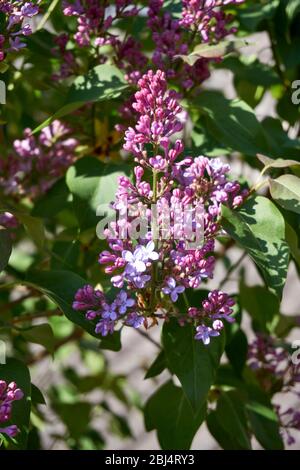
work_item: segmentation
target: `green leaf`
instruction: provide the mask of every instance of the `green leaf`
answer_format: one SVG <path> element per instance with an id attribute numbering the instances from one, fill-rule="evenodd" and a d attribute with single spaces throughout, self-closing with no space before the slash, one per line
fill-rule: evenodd
<path id="1" fill-rule="evenodd" d="M 70 271 L 60 270 L 54 270 L 52 271 L 33 271 L 28 274 L 25 283 L 31 285 L 51 299 L 62 311 L 69 320 L 78 325 L 84 329 L 93 336 L 98 337 L 95 332 L 95 326 L 93 322 L 86 320 L 84 314 L 73 310 L 72 305 L 77 290 L 87 284 L 85 280 L 76 274 Z"/>
<path id="2" fill-rule="evenodd" d="M 270 181 L 270 191 L 273 199 L 282 207 L 293 212 L 300 214 L 300 178 L 293 175 L 283 175 L 278 178 L 274 180 L 272 178 Z"/>
<path id="3" fill-rule="evenodd" d="M 248 57 L 242 56 L 240 57 L 229 57 L 224 59 L 220 64 L 220 69 L 228 69 L 232 71 L 234 75 L 234 79 L 236 83 L 242 82 L 246 82 L 250 83 L 255 86 L 269 87 L 280 83 L 280 79 L 272 67 L 268 65 L 261 62 L 257 59 L 252 56 Z"/>
<path id="4" fill-rule="evenodd" d="M 286 7 L 286 10 L 287 16 L 290 22 L 291 22 L 300 11 L 300 4 L 299 0 L 288 0 Z"/>
<path id="5" fill-rule="evenodd" d="M 26 329 L 20 331 L 21 334 L 27 341 L 44 346 L 49 353 L 53 354 L 54 350 L 55 340 L 53 332 L 51 326 L 48 324 L 39 324 L 41 325 L 36 325 L 30 328 Z"/>
<path id="6" fill-rule="evenodd" d="M 27 213 L 12 206 L 9 206 L 8 210 L 15 215 L 15 216 L 23 225 L 30 238 L 31 238 L 38 248 L 43 249 L 45 242 L 45 238 L 44 225 L 42 219 L 37 218 Z"/>
<path id="7" fill-rule="evenodd" d="M 211 343 L 206 346 L 200 341 L 195 340 L 195 329 L 192 325 L 187 325 L 183 327 L 179 326 L 178 321 L 174 319 L 169 322 L 164 324 L 162 338 L 167 360 L 168 367 L 172 373 L 176 375 L 181 382 L 183 390 L 193 409 L 197 411 L 203 406 L 210 388 L 214 381 L 216 374 L 224 348 L 224 333 L 219 337 L 212 338 Z"/>
<path id="8" fill-rule="evenodd" d="M 226 450 L 251 450 L 251 445 L 247 423 L 245 407 L 238 393 L 234 391 L 222 392 L 217 404 L 217 408 L 208 415 L 207 420 L 208 429 L 225 451 Z"/>
<path id="9" fill-rule="evenodd" d="M 51 260 L 51 269 L 67 269 L 74 270 L 78 269 L 77 267 L 78 259 L 80 255 L 80 251 L 81 247 L 78 240 L 74 240 L 70 241 L 55 241 L 52 248 L 52 252 L 53 256 Z"/>
<path id="10" fill-rule="evenodd" d="M 81 103 L 110 100 L 117 98 L 128 88 L 128 84 L 125 79 L 121 71 L 115 66 L 107 64 L 103 64 L 95 67 L 84 76 L 78 76 L 71 87 L 67 99 L 67 103 L 81 102 Z"/>
<path id="11" fill-rule="evenodd" d="M 298 315 L 285 315 L 281 314 L 278 318 L 277 322 L 274 326 L 274 332 L 277 337 L 281 338 L 285 338 L 290 332 L 293 328 L 299 328 L 300 324 L 300 316 Z"/>
<path id="12" fill-rule="evenodd" d="M 90 157 L 86 157 L 81 159 L 69 168 L 66 177 L 67 186 L 74 197 L 73 202 L 75 211 L 79 224 L 82 229 L 93 227 L 100 221 L 96 214 L 97 208 L 101 205 L 107 209 L 110 202 L 114 200 L 118 184 L 118 176 L 124 176 L 129 170 L 128 165 L 123 165 L 105 164 L 94 158 Z"/>
<path id="13" fill-rule="evenodd" d="M 194 102 L 197 107 L 204 115 L 206 127 L 211 136 L 222 144 L 227 146 L 231 149 L 251 156 L 255 156 L 259 153 L 268 153 L 272 154 L 274 150 L 272 143 L 269 139 L 261 124 L 257 119 L 253 110 L 250 106 L 240 99 L 230 100 L 226 99 L 222 94 L 212 91 L 205 91 L 200 94 Z"/>
<path id="14" fill-rule="evenodd" d="M 63 178 L 54 184 L 47 193 L 37 200 L 31 214 L 35 217 L 47 218 L 51 218 L 57 215 L 61 211 L 68 207 L 68 201 L 70 194 L 65 182 Z"/>
<path id="15" fill-rule="evenodd" d="M 180 58 L 189 65 L 192 66 L 201 58 L 216 58 L 223 57 L 237 50 L 248 45 L 247 41 L 241 40 L 234 41 L 222 41 L 217 44 L 205 44 L 207 43 L 197 45 L 191 53 L 187 55 L 175 55 L 174 58 Z"/>
<path id="16" fill-rule="evenodd" d="M 86 431 L 89 425 L 91 418 L 92 404 L 85 402 L 77 402 L 75 403 L 53 403 L 53 409 L 59 416 L 67 428 L 71 437 L 75 439 L 79 439 Z"/>
<path id="17" fill-rule="evenodd" d="M 6 267 L 9 261 L 10 256 L 12 251 L 12 245 L 11 236 L 8 230 L 0 228 L 0 272 L 4 270 Z"/>
<path id="18" fill-rule="evenodd" d="M 300 160 L 299 156 L 300 154 L 300 142 L 299 138 L 291 139 L 283 128 L 281 121 L 278 119 L 267 117 L 262 121 L 263 128 L 273 142 L 273 146 L 277 147 L 277 152 L 272 156 L 278 157 L 282 157 L 282 159 L 286 159 L 287 154 L 289 158 L 292 158 L 299 162 Z M 268 153 L 265 154 L 269 155 Z"/>
<path id="19" fill-rule="evenodd" d="M 285 220 L 286 236 L 286 240 L 289 246 L 291 254 L 293 257 L 298 266 L 300 267 L 300 251 L 299 240 L 296 232 L 292 226 L 286 221 Z"/>
<path id="20" fill-rule="evenodd" d="M 268 20 L 272 19 L 276 11 L 279 4 L 280 0 L 270 0 L 264 4 L 259 3 L 250 5 L 245 8 L 239 8 L 236 10 L 238 18 L 241 24 L 241 27 L 248 31 L 252 32 L 256 31 L 258 27 L 264 20 Z"/>
<path id="21" fill-rule="evenodd" d="M 286 280 L 289 258 L 289 250 L 285 240 L 285 225 L 283 217 L 281 213 L 271 201 L 264 197 L 257 196 L 249 199 L 245 202 L 241 209 L 234 211 L 227 207 L 223 206 L 222 211 L 222 225 L 226 232 L 244 249 L 245 249 L 262 272 L 269 289 L 280 297 Z"/>
<path id="22" fill-rule="evenodd" d="M 157 376 L 163 372 L 163 370 L 167 368 L 166 357 L 165 353 L 162 349 L 158 355 L 149 368 L 145 376 L 145 380 L 146 379 L 152 378 Z"/>
<path id="23" fill-rule="evenodd" d="M 168 450 L 175 450 L 177 449 L 186 450 L 190 448 L 193 438 L 203 421 L 205 416 L 205 408 L 204 404 L 195 415 L 181 388 L 177 387 L 170 381 L 162 386 L 153 394 L 145 405 L 144 414 L 146 431 L 150 431 L 156 429 L 159 442 L 162 448 Z"/>
<path id="24" fill-rule="evenodd" d="M 260 403 L 256 402 L 250 402 L 246 406 L 252 429 L 256 438 L 263 448 L 267 450 L 284 450 L 284 445 L 280 433 L 278 417 L 272 408 L 264 405 Z"/>
<path id="25" fill-rule="evenodd" d="M 299 162 L 295 160 L 283 159 L 279 158 L 275 160 L 263 155 L 259 154 L 257 155 L 258 159 L 264 164 L 263 174 L 264 173 L 271 168 L 285 168 L 293 166 L 299 166 L 300 162 Z"/>
<path id="26" fill-rule="evenodd" d="M 100 349 L 110 350 L 115 352 L 120 351 L 122 347 L 121 340 L 121 330 L 117 330 L 119 331 L 114 331 L 113 333 L 106 336 L 101 339 L 99 345 Z"/>
<path id="27" fill-rule="evenodd" d="M 45 234 L 43 220 L 39 218 L 31 216 L 31 215 L 14 209 L 13 213 L 23 225 L 29 236 L 33 241 L 39 249 L 43 249 L 45 242 Z"/>
<path id="28" fill-rule="evenodd" d="M 29 429 L 29 424 L 31 405 L 30 401 L 31 399 L 31 383 L 29 370 L 25 364 L 18 360 L 12 358 L 8 358 L 6 364 L 0 364 L 0 378 L 8 383 L 15 381 L 18 387 L 22 389 L 24 396 L 21 400 L 16 401 L 13 403 L 11 420 L 3 424 L 3 428 L 11 424 L 16 424 L 20 430 L 20 433 L 14 438 L 14 442 L 10 444 L 10 448 L 26 449 L 26 447 Z"/>
<path id="29" fill-rule="evenodd" d="M 107 100 L 111 100 L 119 97 L 129 86 L 120 70 L 115 66 L 107 64 L 103 64 L 95 67 L 89 71 L 87 75 L 82 76 L 78 76 L 75 80 L 68 93 L 65 105 L 52 116 L 47 119 L 40 125 L 34 129 L 33 133 L 37 133 L 42 129 L 50 124 L 53 120 L 61 118 L 79 108 L 86 103 L 93 102 L 99 102 Z"/>
<path id="30" fill-rule="evenodd" d="M 46 403 L 46 401 L 41 391 L 37 386 L 32 383 L 31 386 L 31 399 L 33 404 L 38 405 L 45 405 Z"/>
<path id="31" fill-rule="evenodd" d="M 242 307 L 249 313 L 252 319 L 254 330 L 269 333 L 272 328 L 274 318 L 279 314 L 279 309 L 280 307 L 278 297 L 267 289 L 261 286 L 253 286 L 249 287 L 242 283 L 240 285 L 240 299 Z"/>
<path id="32" fill-rule="evenodd" d="M 226 346 L 225 351 L 226 349 L 226 354 L 233 368 L 239 377 L 241 375 L 247 359 L 248 351 L 248 343 L 247 338 L 244 332 L 239 328 L 233 335 L 230 342 Z"/>

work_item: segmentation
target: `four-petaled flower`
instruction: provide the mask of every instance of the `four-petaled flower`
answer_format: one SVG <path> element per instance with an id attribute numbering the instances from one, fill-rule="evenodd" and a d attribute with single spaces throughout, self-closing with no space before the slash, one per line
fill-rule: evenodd
<path id="1" fill-rule="evenodd" d="M 172 301 L 175 302 L 178 300 L 178 295 L 184 292 L 185 288 L 184 286 L 177 286 L 176 283 L 175 279 L 171 277 L 168 277 L 166 281 L 167 286 L 162 288 L 163 293 L 169 295 L 170 295 Z"/>
<path id="2" fill-rule="evenodd" d="M 219 331 L 217 331 L 210 327 L 203 325 L 199 325 L 196 329 L 197 332 L 195 336 L 195 339 L 203 341 L 204 345 L 208 345 L 210 343 L 210 339 L 211 337 L 215 337 L 220 335 Z"/>

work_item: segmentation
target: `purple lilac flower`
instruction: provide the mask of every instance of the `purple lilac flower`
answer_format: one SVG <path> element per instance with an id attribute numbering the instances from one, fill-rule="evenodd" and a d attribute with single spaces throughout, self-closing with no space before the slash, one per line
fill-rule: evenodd
<path id="1" fill-rule="evenodd" d="M 257 381 L 264 392 L 271 395 L 283 392 L 295 397 L 299 400 L 300 396 L 299 390 L 300 376 L 300 366 L 292 363 L 291 357 L 288 349 L 284 348 L 282 344 L 278 344 L 276 339 L 266 334 L 259 333 L 253 341 L 249 344 L 248 355 L 248 365 L 256 376 Z M 283 411 L 281 405 L 274 405 L 279 421 L 281 434 L 288 445 L 294 444 L 295 440 L 292 433 L 296 430 L 300 431 L 300 423 L 299 402 L 296 407 L 291 407 Z"/>
<path id="2" fill-rule="evenodd" d="M 17 197 L 27 196 L 33 199 L 45 193 L 65 172 L 68 167 L 74 162 L 75 156 L 75 150 L 78 144 L 78 140 L 70 136 L 72 129 L 55 119 L 50 125 L 43 129 L 38 137 L 33 136 L 30 129 L 25 129 L 23 139 L 18 139 L 14 141 L 14 153 L 10 154 L 7 158 L 0 158 L 0 185 L 6 194 L 11 194 Z"/>
<path id="3" fill-rule="evenodd" d="M 11 418 L 13 402 L 17 401 L 22 399 L 24 395 L 22 391 L 15 382 L 8 383 L 4 380 L 0 380 L 0 424 L 10 420 Z M 15 437 L 19 431 L 16 425 L 11 425 L 4 428 L 0 428 L 0 433 L 6 434 L 10 437 Z"/>
<path id="4" fill-rule="evenodd" d="M 133 312 L 129 315 L 128 316 L 126 322 L 127 325 L 137 329 L 138 328 L 143 325 L 144 321 L 144 317 L 140 315 L 139 315 L 135 312 Z"/>
<path id="5" fill-rule="evenodd" d="M 79 289 L 75 295 L 75 300 L 73 303 L 73 310 L 86 310 L 94 308 L 98 308 L 102 306 L 104 299 L 104 294 L 99 290 L 95 290 L 91 285 L 87 285 L 80 289 Z"/>
<path id="6" fill-rule="evenodd" d="M 167 286 L 162 288 L 163 293 L 169 295 L 170 295 L 172 301 L 175 302 L 178 300 L 178 295 L 184 292 L 185 288 L 184 286 L 178 286 L 176 285 L 176 281 L 174 278 L 170 277 L 166 279 L 166 282 Z"/>
<path id="7" fill-rule="evenodd" d="M 22 41 L 22 37 L 32 34 L 32 30 L 29 24 L 26 20 L 38 14 L 40 1 L 36 2 L 28 2 L 8 0 L 1 0 L 0 5 L 0 11 L 4 16 L 4 26 L 3 31 L 7 34 L 1 35 L 0 42 L 0 61 L 4 60 L 8 52 L 17 52 L 26 47 L 26 43 Z"/>
<path id="8" fill-rule="evenodd" d="M 206 345 L 210 344 L 210 338 L 212 337 L 216 337 L 220 335 L 219 331 L 213 329 L 213 328 L 204 325 L 200 325 L 196 327 L 197 334 L 196 332 L 195 338 L 196 340 L 200 340 L 202 341 L 204 345 Z"/>
<path id="9" fill-rule="evenodd" d="M 98 334 L 100 334 L 103 336 L 107 336 L 108 334 L 112 334 L 114 331 L 115 322 L 109 319 L 101 319 L 97 324 L 95 328 L 95 332 Z"/>
<path id="10" fill-rule="evenodd" d="M 12 214 L 8 212 L 3 212 L 5 213 L 0 214 L 0 225 L 6 228 L 17 228 L 19 224 L 19 223 L 16 217 Z"/>
<path id="11" fill-rule="evenodd" d="M 116 301 L 115 300 L 119 313 L 122 314 L 122 315 L 126 313 L 127 309 L 132 307 L 136 304 L 135 303 L 134 299 L 128 297 L 127 292 L 125 291 L 121 291 L 118 295 Z"/>

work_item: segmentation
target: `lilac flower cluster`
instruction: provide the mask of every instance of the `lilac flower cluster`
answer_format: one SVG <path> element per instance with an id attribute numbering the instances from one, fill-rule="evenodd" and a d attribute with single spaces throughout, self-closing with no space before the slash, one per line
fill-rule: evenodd
<path id="1" fill-rule="evenodd" d="M 133 154 L 137 163 L 135 170 L 135 184 L 126 177 L 120 177 L 116 198 L 112 205 L 119 217 L 103 230 L 110 248 L 100 253 L 99 263 L 105 266 L 105 272 L 110 275 L 113 286 L 121 290 L 112 304 L 108 304 L 103 294 L 97 293 L 90 286 L 78 292 L 73 307 L 77 310 L 85 310 L 88 319 L 95 319 L 87 307 L 95 297 L 99 298 L 97 313 L 101 318 L 97 332 L 108 334 L 119 320 L 135 327 L 152 320 L 174 316 L 182 323 L 186 321 L 194 324 L 197 328 L 195 338 L 208 344 L 211 336 L 218 336 L 223 326 L 222 320 L 232 321 L 234 301 L 221 291 L 212 291 L 200 309 L 194 308 L 183 314 L 176 303 L 179 297 L 188 288 L 197 288 L 208 278 L 212 278 L 215 261 L 213 254 L 215 238 L 219 231 L 220 204 L 225 203 L 234 207 L 240 205 L 247 194 L 241 192 L 237 181 L 228 181 L 229 166 L 218 159 L 209 159 L 201 155 L 195 159 L 189 157 L 176 161 L 184 151 L 183 141 L 175 137 L 182 128 L 179 116 L 182 110 L 178 103 L 176 92 L 168 90 L 164 72 L 159 70 L 154 74 L 151 70 L 139 80 L 133 108 L 140 115 L 137 124 L 126 131 L 124 149 Z M 204 238 L 191 248 L 185 229 L 188 220 L 195 230 L 201 226 Z M 133 293 L 125 318 L 118 308 L 120 297 L 127 302 L 126 289 Z M 169 226 L 161 224 L 168 209 Z M 87 301 L 84 309 L 81 301 L 88 291 Z M 137 220 L 139 228 L 137 237 L 133 236 Z M 153 227 L 153 209 L 158 213 Z M 149 174 L 152 178 L 152 186 L 149 182 Z M 145 221 L 144 231 L 140 229 Z M 184 214 L 189 214 L 186 220 Z"/>
<path id="2" fill-rule="evenodd" d="M 5 194 L 10 194 L 17 197 L 24 196 L 34 198 L 42 194 L 50 188 L 57 179 L 61 176 L 74 160 L 76 146 L 78 145 L 78 141 L 70 135 L 72 131 L 71 129 L 56 119 L 49 126 L 44 128 L 38 137 L 33 136 L 30 129 L 25 130 L 23 139 L 14 141 L 14 152 L 6 158 L 0 158 L 0 187 L 4 189 Z"/>
<path id="3" fill-rule="evenodd" d="M 73 37 L 80 47 L 92 46 L 91 42 L 94 38 L 94 45 L 99 46 L 113 44 L 116 38 L 117 37 L 111 34 L 106 34 L 108 30 L 116 19 L 124 17 L 134 16 L 138 13 L 138 9 L 131 0 L 116 0 L 115 3 L 114 8 L 107 8 L 108 6 L 106 1 L 93 0 L 76 0 L 72 2 L 63 1 L 63 13 L 67 16 L 73 16 L 77 18 L 77 31 Z"/>
<path id="4" fill-rule="evenodd" d="M 139 9 L 137 6 L 137 2 L 129 0 L 116 0 L 113 5 L 109 5 L 107 1 L 91 0 L 76 0 L 72 2 L 68 1 L 62 1 L 63 11 L 64 16 L 71 16 L 77 18 L 77 29 L 74 35 L 64 33 L 57 36 L 56 41 L 56 46 L 53 50 L 54 55 L 60 57 L 61 61 L 60 69 L 58 73 L 54 74 L 53 78 L 57 80 L 66 78 L 75 73 L 78 68 L 76 49 L 72 50 L 68 49 L 67 44 L 73 40 L 80 49 L 89 47 L 99 64 L 103 63 L 107 60 L 107 56 L 101 53 L 101 47 L 106 46 L 113 47 L 118 65 L 128 73 L 127 77 L 129 81 L 134 80 L 134 71 L 138 70 L 146 65 L 147 61 L 145 55 L 141 53 L 141 46 L 137 43 L 131 35 L 121 40 L 112 28 L 119 19 L 137 16 Z"/>
<path id="5" fill-rule="evenodd" d="M 172 79 L 184 90 L 189 90 L 200 84 L 210 76 L 209 63 L 214 59 L 200 58 L 192 66 L 178 59 L 174 60 L 177 56 L 186 55 L 193 50 L 195 45 L 203 42 L 216 43 L 229 34 L 234 33 L 235 29 L 231 27 L 232 16 L 224 12 L 223 8 L 230 4 L 238 4 L 245 0 L 200 0 L 184 1 L 180 18 L 175 18 L 165 6 L 163 0 L 149 0 L 147 13 L 148 19 L 147 24 L 154 43 L 154 52 L 150 54 L 143 51 L 142 43 L 137 40 L 127 31 L 124 38 L 116 33 L 117 21 L 125 17 L 136 17 L 141 9 L 137 1 L 123 0 L 118 0 L 111 5 L 106 2 L 91 0 L 77 0 L 72 2 L 63 2 L 63 13 L 67 16 L 73 16 L 77 18 L 77 30 L 73 37 L 65 33 L 58 36 L 56 40 L 57 47 L 53 50 L 53 54 L 62 58 L 60 71 L 54 75 L 54 79 L 63 79 L 75 73 L 78 68 L 76 47 L 71 49 L 67 47 L 68 42 L 73 40 L 80 48 L 89 46 L 98 63 L 104 63 L 108 58 L 102 51 L 101 46 L 110 46 L 116 64 L 124 70 L 126 79 L 132 84 L 136 84 L 148 67 L 164 70 L 168 79 Z"/>
<path id="6" fill-rule="evenodd" d="M 182 17 L 179 21 L 180 25 L 191 30 L 198 32 L 201 36 L 202 41 L 211 43 L 219 41 L 229 34 L 237 32 L 235 28 L 231 27 L 228 28 L 228 24 L 232 22 L 233 17 L 229 14 L 226 14 L 222 9 L 222 7 L 232 4 L 239 4 L 244 2 L 244 0 L 182 0 L 183 6 Z"/>
<path id="7" fill-rule="evenodd" d="M 81 311 L 86 311 L 86 318 L 89 320 L 96 321 L 95 332 L 104 336 L 114 332 L 115 324 L 119 319 L 122 319 L 124 323 L 130 326 L 139 327 L 144 322 L 144 318 L 137 313 L 136 310 L 135 300 L 129 297 L 126 291 L 124 290 L 119 291 L 114 300 L 109 303 L 102 292 L 99 290 L 95 290 L 91 285 L 87 285 L 76 292 L 75 300 L 73 304 L 73 309 Z"/>
<path id="8" fill-rule="evenodd" d="M 5 25 L 3 29 L 3 33 L 0 34 L 0 62 L 4 60 L 7 53 L 20 50 L 26 47 L 26 44 L 23 38 L 32 34 L 32 30 L 28 20 L 39 13 L 39 9 L 38 5 L 41 1 L 33 2 L 25 2 L 22 0 L 1 0 L 0 5 L 0 13 L 5 15 Z"/>
<path id="9" fill-rule="evenodd" d="M 276 344 L 276 340 L 268 335 L 259 333 L 249 346 L 248 355 L 248 365 L 254 372 L 263 390 L 272 396 L 277 393 L 290 393 L 299 398 L 300 398 L 299 383 L 300 385 L 300 369 L 299 365 L 293 364 L 288 349 Z M 281 432 L 288 445 L 294 444 L 295 440 L 292 434 L 293 430 L 300 430 L 300 414 L 298 408 L 291 407 L 282 412 L 281 406 L 275 405 L 281 428 Z"/>
<path id="10" fill-rule="evenodd" d="M 24 395 L 21 389 L 16 386 L 18 385 L 14 382 L 7 383 L 6 381 L 0 379 L 0 423 L 4 423 L 10 420 L 11 418 L 13 402 L 17 401 L 22 399 Z M 0 428 L 0 433 L 8 435 L 10 437 L 14 437 L 18 434 L 19 430 L 16 425 L 10 425 L 4 428 Z"/>

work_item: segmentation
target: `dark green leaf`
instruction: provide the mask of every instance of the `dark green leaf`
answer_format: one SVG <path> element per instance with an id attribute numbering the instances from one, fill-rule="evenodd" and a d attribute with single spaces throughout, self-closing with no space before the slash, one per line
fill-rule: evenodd
<path id="1" fill-rule="evenodd" d="M 226 346 L 225 351 L 226 349 L 226 354 L 232 366 L 236 372 L 239 376 L 241 375 L 245 364 L 247 359 L 248 349 L 248 343 L 247 338 L 244 332 L 239 328 L 236 333 L 232 337 L 230 342 Z"/>
<path id="2" fill-rule="evenodd" d="M 299 240 L 296 232 L 292 226 L 289 223 L 285 222 L 286 230 L 286 240 L 289 246 L 291 254 L 298 266 L 300 267 L 300 251 Z"/>
<path id="3" fill-rule="evenodd" d="M 128 84 L 124 79 L 123 75 L 117 67 L 107 64 L 103 64 L 95 67 L 89 71 L 87 75 L 83 76 L 78 76 L 71 87 L 67 97 L 65 105 L 52 116 L 46 120 L 33 131 L 35 133 L 47 126 L 55 119 L 59 119 L 79 108 L 86 103 L 95 101 L 99 102 L 114 99 L 118 97 L 128 88 Z"/>
<path id="4" fill-rule="evenodd" d="M 46 404 L 45 398 L 44 397 L 41 391 L 37 386 L 32 383 L 31 386 L 31 399 L 33 404 L 37 405 L 42 404 L 42 405 Z"/>
<path id="5" fill-rule="evenodd" d="M 12 247 L 11 236 L 8 230 L 0 228 L 0 272 L 4 270 L 8 263 L 12 251 Z"/>
<path id="6" fill-rule="evenodd" d="M 230 149 L 241 152 L 247 155 L 251 155 L 256 156 L 257 153 L 273 154 L 274 149 L 271 142 L 268 137 L 261 124 L 257 119 L 253 110 L 250 106 L 241 100 L 237 99 L 231 101 L 225 98 L 221 94 L 211 91 L 205 91 L 200 94 L 195 103 L 204 115 L 207 129 L 210 134 L 223 145 L 226 144 Z"/>
<path id="7" fill-rule="evenodd" d="M 210 388 L 214 381 L 219 364 L 224 348 L 224 333 L 219 337 L 212 338 L 211 343 L 206 346 L 200 341 L 195 340 L 195 327 L 188 325 L 180 327 L 176 319 L 164 324 L 162 338 L 167 360 L 168 367 L 172 373 L 176 375 L 180 381 L 184 392 L 191 404 L 194 410 L 197 411 L 203 406 Z"/>
<path id="8" fill-rule="evenodd" d="M 90 422 L 90 417 L 92 409 L 92 404 L 85 402 L 77 402 L 75 403 L 54 403 L 53 407 L 55 411 L 60 417 L 67 428 L 71 437 L 78 439 L 84 434 L 87 429 Z"/>
<path id="9" fill-rule="evenodd" d="M 55 340 L 51 326 L 48 324 L 42 324 L 36 325 L 30 328 L 26 329 L 20 331 L 21 334 L 27 341 L 44 346 L 49 353 L 53 354 L 54 350 Z"/>
<path id="10" fill-rule="evenodd" d="M 39 218 L 35 217 L 23 212 L 15 210 L 17 211 L 13 211 L 14 214 L 23 225 L 29 236 L 31 238 L 38 248 L 43 249 L 45 242 L 45 234 L 43 220 Z"/>
<path id="11" fill-rule="evenodd" d="M 49 191 L 39 199 L 36 202 L 34 207 L 32 211 L 32 215 L 36 217 L 47 218 L 54 217 L 58 213 L 63 210 L 68 206 L 68 199 L 70 196 L 69 191 L 64 180 L 60 180 L 53 185 Z"/>
<path id="12" fill-rule="evenodd" d="M 69 169 L 66 177 L 67 185 L 74 197 L 74 208 L 81 228 L 95 227 L 100 218 L 96 216 L 97 207 L 103 206 L 103 212 L 108 210 L 108 204 L 114 200 L 118 184 L 118 176 L 124 176 L 128 170 L 128 166 L 123 165 L 105 164 L 94 158 L 87 157 L 80 160 L 71 167 Z"/>
<path id="13" fill-rule="evenodd" d="M 158 355 L 149 368 L 145 376 L 145 380 L 146 379 L 152 378 L 157 376 L 163 372 L 163 370 L 167 368 L 166 357 L 165 352 L 162 350 Z"/>
<path id="14" fill-rule="evenodd" d="M 262 4 L 260 3 L 249 5 L 247 3 L 246 8 L 240 9 L 242 8 L 237 9 L 237 15 L 242 27 L 247 31 L 252 32 L 256 31 L 258 27 L 264 20 L 268 20 L 272 19 L 274 15 L 279 4 L 280 0 L 272 0 Z"/>
<path id="15" fill-rule="evenodd" d="M 190 448 L 193 438 L 204 419 L 206 407 L 204 403 L 196 415 L 194 413 L 182 390 L 169 381 L 156 391 L 150 398 L 146 404 L 144 412 L 146 430 L 149 431 L 156 429 L 159 442 L 162 449 L 173 450 L 179 449 L 186 450 Z"/>
<path id="16" fill-rule="evenodd" d="M 257 440 L 261 444 L 264 449 L 269 450 L 284 450 L 284 447 L 282 439 L 280 435 L 278 418 L 276 414 L 273 410 L 271 406 L 269 407 L 257 402 L 250 402 L 247 406 L 248 415 L 250 420 L 251 427 Z"/>
<path id="17" fill-rule="evenodd" d="M 242 248 L 246 250 L 253 260 L 262 271 L 267 284 L 270 290 L 274 292 L 280 297 L 286 280 L 289 257 L 289 252 L 288 247 L 285 241 L 285 225 L 283 217 L 280 212 L 270 200 L 264 197 L 259 196 L 248 199 L 241 209 L 233 211 L 227 207 L 223 206 L 222 213 L 222 223 L 223 227 L 226 231 Z"/>
<path id="18" fill-rule="evenodd" d="M 242 307 L 247 310 L 251 317 L 253 322 L 253 329 L 267 333 L 271 331 L 274 319 L 279 313 L 279 301 L 277 296 L 262 286 L 253 286 L 249 287 L 242 283 L 240 284 L 240 299 Z"/>
<path id="19" fill-rule="evenodd" d="M 298 315 L 285 315 L 281 314 L 278 318 L 278 320 L 274 326 L 274 331 L 277 337 L 283 338 L 287 336 L 293 328 L 299 328 L 300 324 L 300 316 Z"/>
<path id="20" fill-rule="evenodd" d="M 222 392 L 217 404 L 217 408 L 208 415 L 207 420 L 208 429 L 225 451 L 226 450 L 251 450 L 251 445 L 247 423 L 245 407 L 238 393 L 234 391 L 229 392 Z"/>

